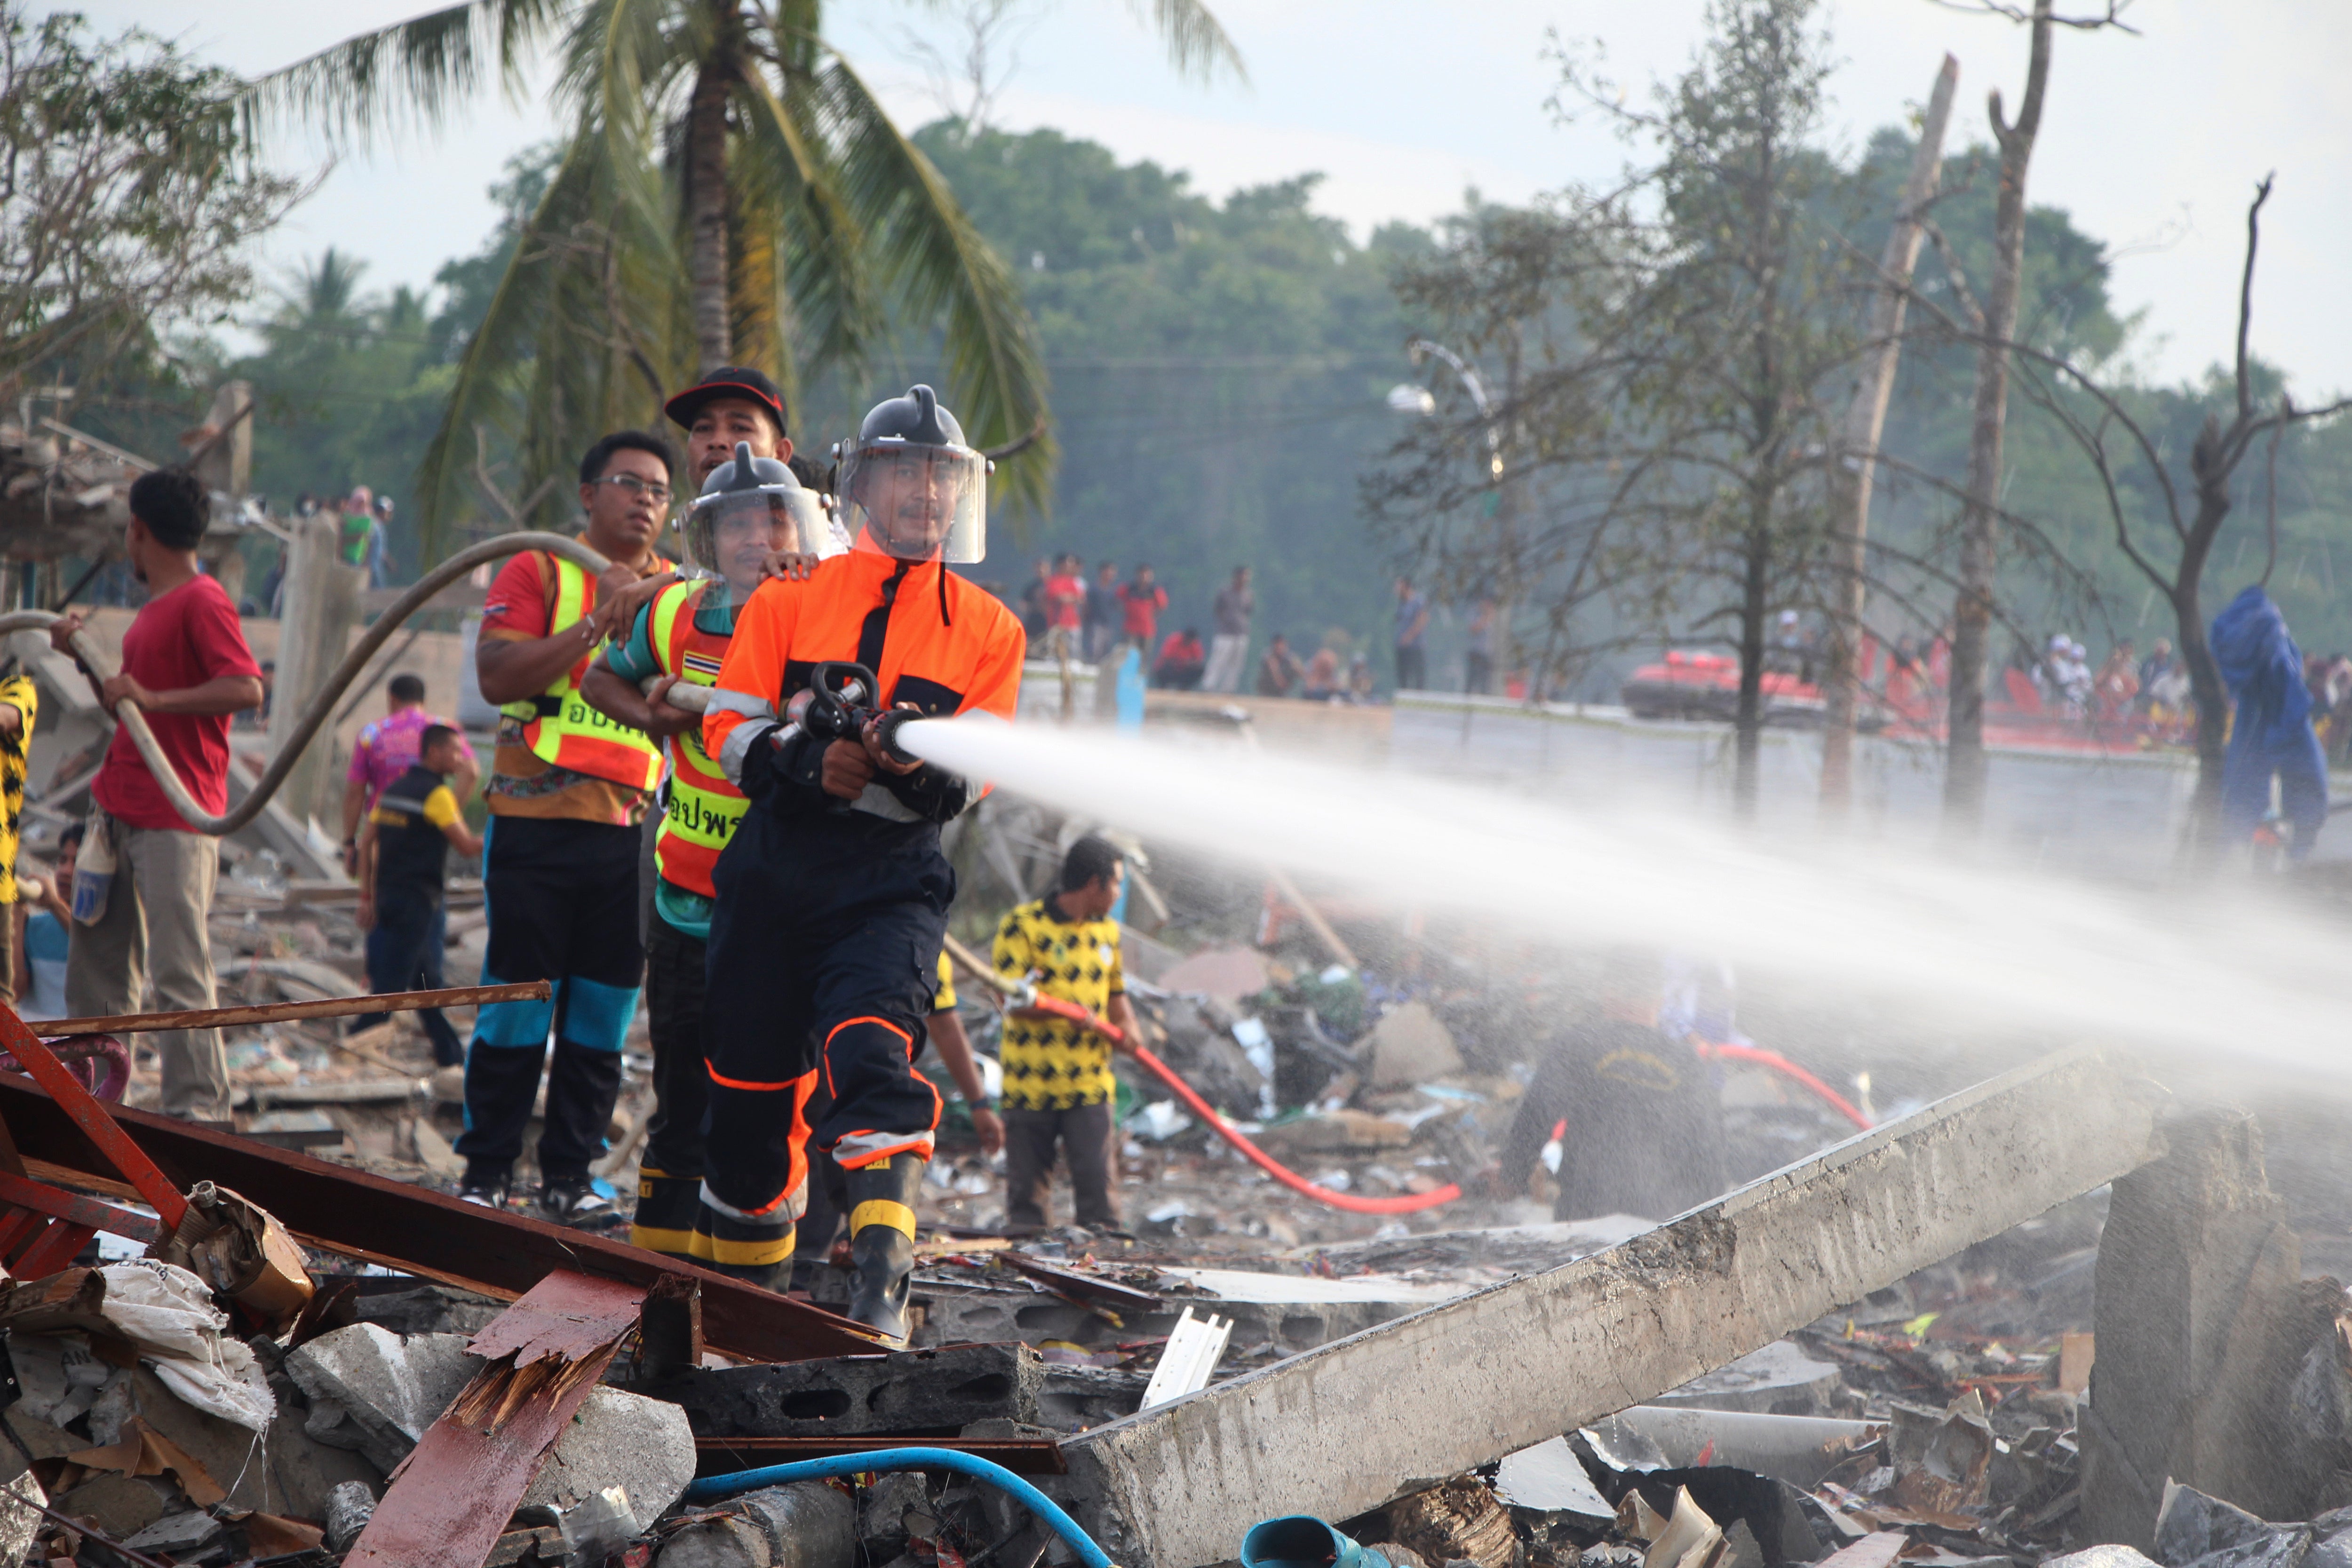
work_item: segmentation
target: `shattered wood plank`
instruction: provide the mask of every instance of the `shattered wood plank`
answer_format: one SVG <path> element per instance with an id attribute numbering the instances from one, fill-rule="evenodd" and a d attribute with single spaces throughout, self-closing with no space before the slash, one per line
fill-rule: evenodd
<path id="1" fill-rule="evenodd" d="M 617 1341 L 637 1323 L 649 1289 L 565 1271 L 550 1274 L 483 1330 L 467 1345 L 468 1353 L 494 1362 L 511 1355 L 517 1368 L 527 1368 L 549 1357 L 582 1362 Z"/>
<path id="2" fill-rule="evenodd" d="M 351 1568 L 481 1568 L 563 1431 L 637 1321 L 647 1289 L 565 1271 L 551 1273 L 476 1336 L 467 1348 L 489 1362 L 431 1427 L 390 1479 L 388 1489 L 346 1560 Z"/>
<path id="3" fill-rule="evenodd" d="M 711 1349 L 743 1359 L 786 1361 L 877 1352 L 871 1335 L 828 1311 L 613 1240 L 458 1201 L 451 1196 L 148 1112 L 112 1106 L 112 1118 L 183 1191 L 203 1178 L 243 1193 L 266 1194 L 269 1210 L 305 1243 L 495 1297 L 513 1299 L 558 1268 L 590 1273 L 647 1287 L 662 1277 L 688 1276 L 701 1287 L 705 1336 Z M 115 1169 L 56 1103 L 22 1078 L 0 1072 L 0 1113 L 37 1176 L 49 1171 L 97 1191 L 122 1192 Z"/>
<path id="4" fill-rule="evenodd" d="M 1287 1512 L 1342 1520 L 1665 1392 L 1894 1281 L 2132 1170 L 2151 1156 L 2158 1091 L 2106 1055 L 2074 1051 L 2019 1068 L 1797 1163 L 1614 1248 L 1545 1272 L 1499 1284 L 1321 1347 L 1063 1442 L 1080 1516 L 1116 1561 L 1134 1568 L 1182 1568 L 1230 1559 L 1252 1522 Z"/>

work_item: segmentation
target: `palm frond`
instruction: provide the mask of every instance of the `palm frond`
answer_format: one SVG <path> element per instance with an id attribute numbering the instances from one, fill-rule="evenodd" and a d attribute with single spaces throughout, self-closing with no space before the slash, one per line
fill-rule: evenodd
<path id="1" fill-rule="evenodd" d="M 857 362 L 886 328 L 866 263 L 866 235 L 842 190 L 833 152 L 826 144 L 817 91 L 779 97 L 762 76 L 748 72 L 736 96 L 742 133 L 733 163 L 734 205 L 740 229 L 769 228 L 779 241 L 777 319 L 790 321 L 791 331 L 779 337 L 782 371 L 797 379 L 801 372 Z M 791 363 L 796 351 L 804 366 Z"/>
<path id="2" fill-rule="evenodd" d="M 494 66 L 510 94 L 520 91 L 526 62 L 538 46 L 560 26 L 572 0 L 471 0 L 352 37 L 252 82 L 243 106 L 249 123 L 289 120 L 307 124 L 335 139 L 364 145 L 375 131 L 437 126 L 478 89 Z"/>
<path id="3" fill-rule="evenodd" d="M 646 180 L 644 171 L 613 163 L 614 144 L 597 119 L 580 124 L 454 373 L 443 419 L 420 465 L 416 484 L 426 556 L 438 556 L 457 523 L 489 512 L 472 480 L 478 431 L 488 431 L 518 466 L 505 488 L 512 494 L 532 493 L 547 475 L 562 475 L 589 441 L 617 425 L 651 423 L 658 409 L 660 391 L 677 377 L 677 259 L 664 222 L 644 222 L 640 205 L 624 198 L 621 187 Z M 557 525 L 572 510 L 568 486 L 558 485 L 535 516 L 541 524 Z"/>
<path id="4" fill-rule="evenodd" d="M 605 143 L 602 170 L 625 210 L 614 214 L 613 226 L 651 235 L 666 230 L 667 200 L 658 155 L 657 134 L 663 100 L 684 74 L 692 57 L 675 47 L 662 26 L 667 7 L 661 0 L 593 0 L 580 10 L 568 39 L 560 92 L 577 106 L 583 123 L 596 125 Z"/>
<path id="5" fill-rule="evenodd" d="M 1237 47 L 1203 0 L 1150 0 L 1150 23 L 1167 45 L 1171 63 L 1180 74 L 1207 80 L 1221 68 L 1231 71 L 1237 80 L 1246 83 L 1249 76 Z M 1141 13 L 1140 0 L 1129 0 L 1130 10 Z"/>
<path id="6" fill-rule="evenodd" d="M 869 235 L 869 252 L 916 323 L 942 319 L 948 395 L 974 446 L 999 447 L 1047 422 L 1046 377 L 1019 289 L 1003 259 L 979 233 L 931 163 L 900 132 L 853 69 L 836 57 L 823 75 L 834 147 L 842 169 L 842 190 Z M 1045 509 L 1056 450 L 1050 431 L 1005 466 L 999 483 L 1014 504 Z"/>
<path id="7" fill-rule="evenodd" d="M 520 237 L 514 258 L 495 289 L 481 324 L 469 338 L 457 365 L 441 424 L 427 447 L 415 478 L 423 555 L 429 561 L 443 554 L 452 529 L 487 510 L 471 482 L 478 428 L 491 429 L 509 437 L 520 425 L 521 392 L 532 344 L 549 303 L 557 256 L 544 242 L 548 232 L 564 230 L 588 208 L 596 150 L 583 135 L 576 134 Z M 520 494 L 530 486 L 509 486 Z"/>

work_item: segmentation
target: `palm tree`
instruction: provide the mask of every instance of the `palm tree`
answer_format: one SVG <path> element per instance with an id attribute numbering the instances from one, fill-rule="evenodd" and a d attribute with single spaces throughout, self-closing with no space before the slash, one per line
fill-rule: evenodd
<path id="1" fill-rule="evenodd" d="M 313 263 L 299 266 L 283 299 L 287 313 L 298 325 L 318 331 L 349 331 L 356 326 L 361 314 L 357 284 L 369 264 L 329 246 Z"/>
<path id="2" fill-rule="evenodd" d="M 462 501 L 464 480 L 495 436 L 512 446 L 530 482 L 559 469 L 599 429 L 650 420 L 665 390 L 721 363 L 760 364 L 791 392 L 827 366 L 856 367 L 887 328 L 886 299 L 908 323 L 940 326 L 948 389 L 976 444 L 1001 447 L 1046 429 L 1045 379 L 1014 279 L 971 223 L 934 167 L 887 116 L 861 77 L 821 37 L 821 0 L 470 0 L 337 45 L 257 82 L 250 104 L 262 114 L 289 114 L 344 137 L 448 121 L 495 67 L 511 93 L 543 48 L 558 52 L 557 100 L 571 127 L 561 161 L 457 370 L 446 416 L 421 467 L 416 488 L 430 550 Z M 1180 70 L 1203 75 L 1241 62 L 1204 0 L 1150 0 L 1150 17 Z M 1002 481 L 1016 499 L 1038 502 L 1054 457 L 1051 438 L 1035 438 L 1007 466 Z"/>

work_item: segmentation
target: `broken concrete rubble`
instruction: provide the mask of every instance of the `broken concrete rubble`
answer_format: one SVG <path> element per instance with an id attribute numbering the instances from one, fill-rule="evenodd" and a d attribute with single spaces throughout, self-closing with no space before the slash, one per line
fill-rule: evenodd
<path id="1" fill-rule="evenodd" d="M 688 1370 L 633 1385 L 637 1391 L 682 1408 L 697 1436 L 831 1436 L 939 1431 L 992 1417 L 1035 1423 L 1046 1367 L 1034 1349 L 1017 1343 L 980 1344 L 779 1364 Z"/>
<path id="2" fill-rule="evenodd" d="M 286 1355 L 286 1371 L 310 1400 L 307 1433 L 320 1444 L 361 1451 L 380 1472 L 388 1474 L 406 1458 L 423 1435 L 481 1367 L 480 1360 L 467 1353 L 466 1338 L 452 1333 L 398 1336 L 374 1323 L 360 1323 L 320 1336 Z"/>
<path id="3" fill-rule="evenodd" d="M 822 1482 L 804 1482 L 745 1493 L 720 1509 L 694 1516 L 666 1540 L 656 1561 L 660 1568 L 852 1568 L 858 1559 L 857 1509 L 847 1494 Z"/>
<path id="4" fill-rule="evenodd" d="M 624 1489 L 635 1521 L 632 1535 L 648 1528 L 677 1501 L 696 1472 L 696 1447 L 686 1412 L 676 1405 L 604 1385 L 592 1389 L 530 1484 L 519 1507 L 544 1506 L 566 1512 L 615 1486 Z"/>
<path id="5" fill-rule="evenodd" d="M 621 1282 L 563 1271 L 550 1274 L 467 1346 L 485 1365 L 425 1434 L 397 1474 L 351 1554 L 352 1563 L 395 1568 L 469 1568 L 489 1552 L 545 1459 L 640 1319 L 646 1290 Z"/>
<path id="6" fill-rule="evenodd" d="M 1607 1253 L 1439 1306 L 1374 1331 L 1243 1375 L 1162 1408 L 1083 1435 L 1065 1445 L 1081 1518 L 1121 1563 L 1171 1568 L 1220 1560 L 1253 1521 L 1310 1507 L 1325 1517 L 1346 1517 L 1416 1489 L 1412 1479 L 1454 1476 L 1577 1424 L 1638 1403 L 2144 1163 L 2152 1146 L 2157 1099 L 2111 1058 L 2075 1052 L 2018 1069 L 1791 1167 Z M 1325 1441 L 1297 1413 L 1308 1408 L 1350 1412 Z M 2073 1131 L 2054 1142 L 2046 1129 L 2062 1122 Z"/>
<path id="7" fill-rule="evenodd" d="M 2201 1111 L 2168 1125 L 2165 1156 L 2117 1182 L 2097 1260 L 2097 1358 L 2089 1373 L 2090 1399 L 2083 1418 L 2083 1517 L 2086 1532 L 2105 1541 L 2152 1549 L 2168 1482 L 2192 1487 L 2269 1518 L 2302 1519 L 2337 1500 L 2340 1473 L 2352 1468 L 2352 1374 L 2347 1376 L 2345 1295 L 2335 1279 L 2304 1280 L 2300 1243 L 2264 1171 L 2260 1125 L 2244 1111 Z"/>

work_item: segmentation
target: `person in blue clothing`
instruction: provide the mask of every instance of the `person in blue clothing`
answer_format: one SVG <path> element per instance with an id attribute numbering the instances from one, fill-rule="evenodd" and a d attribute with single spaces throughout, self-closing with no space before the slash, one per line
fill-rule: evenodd
<path id="1" fill-rule="evenodd" d="M 2304 660 L 2279 609 L 2258 584 L 2245 589 L 2214 617 L 2210 629 L 2210 650 L 2231 704 L 2231 720 L 2223 772 L 2221 809 L 2224 826 L 2236 842 L 2247 842 L 2268 817 L 2275 777 L 2282 821 L 2292 832 L 2287 857 L 2297 862 L 2307 857 L 2330 812 L 2327 766 L 2312 722 L 2313 700 L 2304 674 Z"/>
<path id="2" fill-rule="evenodd" d="M 21 896 L 14 906 L 17 972 L 14 982 L 20 1016 L 28 1019 L 49 1019 L 69 1016 L 65 994 L 65 976 L 69 943 L 69 912 L 67 900 L 85 826 L 79 821 L 70 824 L 60 836 L 54 875 L 42 886 L 37 901 Z M 20 882 L 20 895 L 30 890 Z"/>

